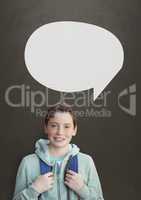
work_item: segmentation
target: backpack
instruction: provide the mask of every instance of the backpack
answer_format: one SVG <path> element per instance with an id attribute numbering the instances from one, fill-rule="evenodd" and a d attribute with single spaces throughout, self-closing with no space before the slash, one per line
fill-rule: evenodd
<path id="1" fill-rule="evenodd" d="M 64 178 L 67 170 L 71 170 L 77 173 L 78 173 L 78 157 L 77 155 L 73 156 L 71 155 L 68 160 L 67 164 L 65 168 L 64 176 Z M 43 160 L 39 159 L 40 163 L 40 172 L 42 176 L 44 174 L 52 171 L 52 166 L 46 164 Z M 67 200 L 70 200 L 70 191 L 68 187 L 67 188 Z"/>

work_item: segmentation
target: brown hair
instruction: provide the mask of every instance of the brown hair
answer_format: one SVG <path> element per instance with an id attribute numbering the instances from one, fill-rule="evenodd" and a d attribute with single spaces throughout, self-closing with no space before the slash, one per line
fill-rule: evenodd
<path id="1" fill-rule="evenodd" d="M 52 106 L 49 108 L 45 117 L 45 121 L 44 121 L 46 126 L 47 126 L 49 119 L 54 117 L 55 113 L 58 112 L 65 112 L 70 113 L 70 114 L 72 117 L 74 128 L 78 125 L 77 124 L 76 118 L 74 112 L 75 111 L 73 111 L 71 106 L 65 103 L 59 103 L 54 106 Z"/>

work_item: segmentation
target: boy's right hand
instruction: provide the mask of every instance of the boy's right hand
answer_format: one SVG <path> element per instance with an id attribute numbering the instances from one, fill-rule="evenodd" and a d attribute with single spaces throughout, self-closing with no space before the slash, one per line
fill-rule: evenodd
<path id="1" fill-rule="evenodd" d="M 33 187 L 37 192 L 42 193 L 49 190 L 53 187 L 54 179 L 53 174 L 54 173 L 50 172 L 43 175 L 40 175 L 32 184 Z"/>

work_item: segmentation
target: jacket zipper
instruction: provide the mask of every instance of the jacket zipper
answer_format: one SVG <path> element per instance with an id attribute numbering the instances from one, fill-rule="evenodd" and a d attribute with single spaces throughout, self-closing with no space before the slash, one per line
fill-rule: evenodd
<path id="1" fill-rule="evenodd" d="M 62 200 L 61 199 L 60 186 L 60 180 L 58 175 L 57 177 L 57 188 L 58 196 L 58 200 Z"/>
<path id="2" fill-rule="evenodd" d="M 57 179 L 57 188 L 58 200 L 61 200 L 61 196 L 60 187 L 60 170 L 58 164 L 56 165 Z"/>

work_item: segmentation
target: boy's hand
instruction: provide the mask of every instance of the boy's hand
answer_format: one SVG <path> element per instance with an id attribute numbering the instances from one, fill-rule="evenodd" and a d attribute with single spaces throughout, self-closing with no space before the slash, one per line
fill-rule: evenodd
<path id="1" fill-rule="evenodd" d="M 70 188 L 76 192 L 80 190 L 79 189 L 83 187 L 84 183 L 83 179 L 82 179 L 81 175 L 71 170 L 68 170 L 66 174 L 65 180 L 65 184 Z"/>
<path id="2" fill-rule="evenodd" d="M 54 173 L 50 172 L 43 175 L 41 175 L 34 181 L 36 182 L 33 182 L 32 186 L 34 187 L 37 192 L 42 193 L 49 190 L 53 187 L 54 179 L 53 174 Z"/>

